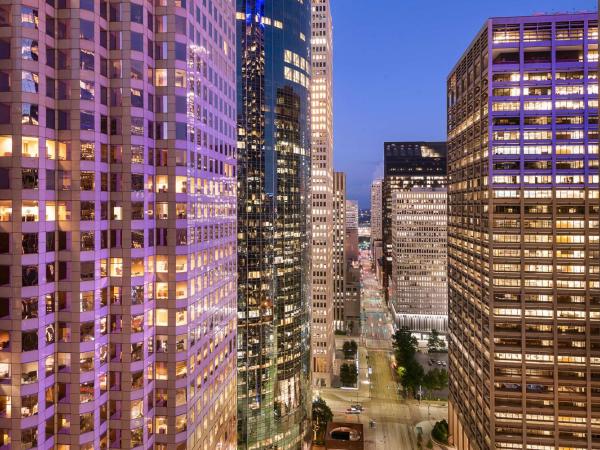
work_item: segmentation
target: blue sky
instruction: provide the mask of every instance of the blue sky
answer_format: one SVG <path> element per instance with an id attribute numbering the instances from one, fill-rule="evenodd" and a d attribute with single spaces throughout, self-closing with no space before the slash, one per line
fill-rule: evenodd
<path id="1" fill-rule="evenodd" d="M 348 198 L 359 200 L 361 207 L 368 209 L 370 184 L 375 175 L 383 172 L 383 142 L 387 140 L 445 140 L 445 82 L 446 76 L 488 17 L 597 10 L 596 0 L 331 0 L 334 26 L 334 108 L 335 130 L 335 169 L 347 173 Z"/>

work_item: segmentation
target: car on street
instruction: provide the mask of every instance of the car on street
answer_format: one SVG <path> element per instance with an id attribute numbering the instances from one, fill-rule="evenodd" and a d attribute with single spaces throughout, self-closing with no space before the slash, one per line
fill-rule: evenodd
<path id="1" fill-rule="evenodd" d="M 348 408 L 346 411 L 346 414 L 359 414 L 362 412 L 360 411 L 352 408 Z"/>

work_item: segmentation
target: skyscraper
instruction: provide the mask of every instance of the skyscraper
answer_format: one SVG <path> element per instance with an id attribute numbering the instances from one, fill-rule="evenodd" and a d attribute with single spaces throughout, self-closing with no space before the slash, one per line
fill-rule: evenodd
<path id="1" fill-rule="evenodd" d="M 220 2 L 208 11 L 200 1 L 148 2 L 47 1 L 0 4 L 0 279 L 0 445 L 15 448 L 100 449 L 211 449 L 235 445 L 236 242 L 235 163 L 235 11 L 230 2 Z"/>
<path id="2" fill-rule="evenodd" d="M 382 188 L 383 182 L 382 178 L 372 181 L 371 190 L 371 255 L 375 272 L 378 274 L 378 278 L 380 277 L 382 269 L 381 265 L 383 254 L 383 222 L 382 224 L 383 217 Z"/>
<path id="3" fill-rule="evenodd" d="M 487 21 L 448 77 L 449 205 L 449 310 L 450 420 L 455 443 L 459 449 L 525 449 L 568 448 L 577 450 L 600 448 L 600 412 L 597 407 L 600 375 L 600 275 L 598 136 L 598 14 L 557 14 L 528 17 L 494 18 Z"/>
<path id="4" fill-rule="evenodd" d="M 359 240 L 358 235 L 359 211 L 358 202 L 354 200 L 346 200 L 345 225 L 346 232 L 345 243 L 345 252 L 347 261 L 358 261 L 359 253 L 358 244 Z"/>
<path id="5" fill-rule="evenodd" d="M 239 274 L 238 307 L 238 444 L 239 449 L 302 448 L 311 431 L 308 422 L 310 359 L 309 330 L 309 285 L 310 267 L 308 259 L 310 147 L 311 142 L 309 92 L 311 20 L 310 2 L 293 0 L 237 0 L 238 49 L 238 256 Z"/>
<path id="6" fill-rule="evenodd" d="M 346 329 L 344 322 L 344 306 L 346 291 L 346 271 L 347 267 L 346 248 L 346 180 L 345 173 L 341 172 L 334 172 L 334 182 L 333 211 L 334 215 L 333 242 L 333 270 L 334 292 L 334 325 L 336 330 L 345 331 Z"/>
<path id="7" fill-rule="evenodd" d="M 445 188 L 414 188 L 408 191 L 399 190 L 392 193 L 392 273 L 390 291 L 390 308 L 394 315 L 394 319 L 398 328 L 407 328 L 414 332 L 418 332 L 424 337 L 433 329 L 445 333 L 447 329 L 447 206 L 446 198 L 447 194 Z"/>
<path id="8" fill-rule="evenodd" d="M 335 352 L 333 282 L 332 272 L 333 266 L 333 68 L 333 34 L 330 4 L 329 0 L 312 0 L 312 39 L 311 117 L 312 133 L 311 212 L 311 287 L 312 315 L 311 319 L 312 381 L 315 386 L 330 386 Z"/>
<path id="9" fill-rule="evenodd" d="M 386 301 L 389 301 L 389 283 L 392 272 L 392 193 L 398 190 L 409 190 L 415 187 L 429 188 L 442 187 L 446 185 L 446 142 L 385 142 L 384 147 L 384 176 L 382 188 L 382 224 L 383 246 L 383 284 Z"/>

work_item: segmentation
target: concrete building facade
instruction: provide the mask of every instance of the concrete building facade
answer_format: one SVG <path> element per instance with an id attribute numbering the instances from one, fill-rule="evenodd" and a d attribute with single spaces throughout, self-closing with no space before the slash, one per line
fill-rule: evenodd
<path id="1" fill-rule="evenodd" d="M 447 79 L 448 108 L 449 174 L 449 325 L 450 421 L 455 443 L 459 449 L 481 449 L 566 448 L 579 450 L 600 448 L 600 413 L 598 409 L 600 386 L 600 273 L 598 133 L 598 17 L 597 13 L 544 15 L 488 19 Z"/>
<path id="2" fill-rule="evenodd" d="M 334 244 L 333 167 L 333 30 L 330 4 L 330 0 L 312 0 L 312 40 L 311 120 L 312 134 L 311 211 L 311 291 L 312 313 L 311 323 L 312 373 L 312 381 L 315 386 L 330 387 L 335 353 L 334 324 L 334 278 L 332 277 Z"/>
<path id="3" fill-rule="evenodd" d="M 434 329 L 442 333 L 447 332 L 447 292 L 448 288 L 447 273 L 447 196 L 445 188 L 413 188 L 409 191 L 397 191 L 392 194 L 392 241 L 393 253 L 391 285 L 390 308 L 398 328 L 406 328 L 425 336 Z"/>
<path id="4" fill-rule="evenodd" d="M 0 300 L 0 446 L 6 448 L 85 449 L 210 449 L 235 446 L 236 247 L 235 156 L 235 12 L 231 2 L 218 2 L 209 10 L 205 2 L 190 0 L 169 2 L 43 1 L 3 2 L 0 8 Z"/>

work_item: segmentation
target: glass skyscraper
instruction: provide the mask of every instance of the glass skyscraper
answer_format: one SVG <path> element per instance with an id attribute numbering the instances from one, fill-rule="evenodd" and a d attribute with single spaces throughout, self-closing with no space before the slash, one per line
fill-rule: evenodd
<path id="1" fill-rule="evenodd" d="M 310 436 L 309 417 L 309 327 L 308 194 L 310 171 L 310 113 L 309 96 L 311 17 L 310 2 L 294 0 L 237 0 L 238 60 L 238 257 L 239 273 L 238 306 L 238 443 L 239 449 L 305 449 Z"/>
<path id="2" fill-rule="evenodd" d="M 598 15 L 589 13 L 488 19 L 448 78 L 448 196 L 450 424 L 457 449 L 600 449 L 600 268 L 598 134 Z"/>

